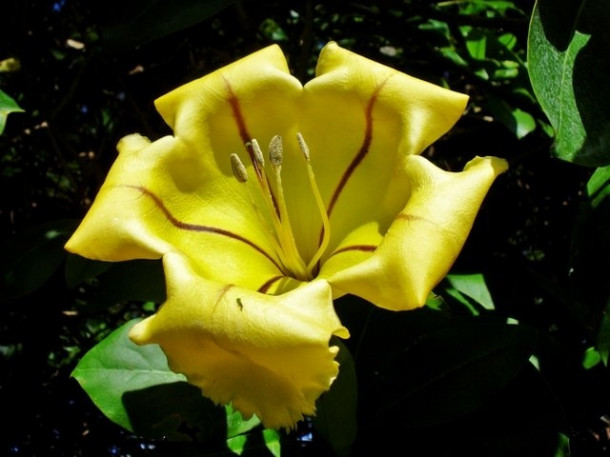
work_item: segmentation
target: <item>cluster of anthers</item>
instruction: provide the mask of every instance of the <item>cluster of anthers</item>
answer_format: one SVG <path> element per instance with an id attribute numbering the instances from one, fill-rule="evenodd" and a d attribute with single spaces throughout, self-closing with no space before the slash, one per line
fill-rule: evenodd
<path id="1" fill-rule="evenodd" d="M 268 150 L 268 156 L 271 167 L 271 178 L 268 175 L 263 153 L 256 139 L 252 139 L 246 146 L 249 153 L 256 180 L 267 206 L 268 218 L 262 213 L 248 187 L 247 192 L 256 213 L 266 229 L 271 243 L 279 259 L 284 274 L 299 280 L 308 281 L 316 276 L 320 260 L 328 245 L 330 237 L 330 225 L 329 218 L 316 181 L 308 147 L 301 133 L 297 133 L 296 137 L 299 148 L 306 165 L 311 190 L 322 221 L 322 229 L 318 249 L 308 262 L 304 260 L 299 252 L 291 226 L 283 190 L 281 174 L 283 158 L 283 144 L 281 136 L 277 135 L 271 139 Z M 245 184 L 249 181 L 247 169 L 238 154 L 234 153 L 230 155 L 232 171 L 238 181 Z"/>

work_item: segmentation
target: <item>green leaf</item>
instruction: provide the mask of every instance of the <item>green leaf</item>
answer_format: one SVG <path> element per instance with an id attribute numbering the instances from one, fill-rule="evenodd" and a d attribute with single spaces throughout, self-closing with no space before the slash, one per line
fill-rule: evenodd
<path id="1" fill-rule="evenodd" d="M 461 293 L 466 295 L 474 300 L 487 310 L 493 310 L 495 307 L 493 300 L 485 282 L 484 276 L 481 274 L 467 274 L 463 275 L 451 274 L 446 276 L 446 279 L 453 288 Z"/>
<path id="2" fill-rule="evenodd" d="M 570 450 L 570 440 L 568 436 L 562 433 L 559 433 L 557 448 L 555 452 L 554 457 L 570 457 L 572 454 Z"/>
<path id="3" fill-rule="evenodd" d="M 278 23 L 270 18 L 268 18 L 263 21 L 259 27 L 259 31 L 263 34 L 264 37 L 272 41 L 287 41 L 288 37 L 284 31 Z"/>
<path id="4" fill-rule="evenodd" d="M 227 446 L 234 454 L 241 455 L 244 451 L 247 439 L 247 435 L 238 435 L 227 439 Z"/>
<path id="5" fill-rule="evenodd" d="M 250 419 L 244 420 L 240 412 L 233 409 L 231 405 L 226 405 L 225 409 L 227 428 L 227 437 L 229 438 L 246 433 L 260 424 L 260 420 L 254 414 Z"/>
<path id="6" fill-rule="evenodd" d="M 272 429 L 264 429 L 262 432 L 265 445 L 274 457 L 280 457 L 281 453 L 281 449 L 280 434 L 276 430 Z"/>
<path id="7" fill-rule="evenodd" d="M 582 367 L 588 370 L 598 365 L 602 360 L 600 353 L 593 347 L 588 347 L 583 355 Z"/>
<path id="8" fill-rule="evenodd" d="M 495 118 L 503 124 L 519 139 L 524 137 L 536 129 L 536 122 L 532 115 L 517 108 L 513 108 L 505 101 L 497 97 L 489 96 L 483 104 Z"/>
<path id="9" fill-rule="evenodd" d="M 556 132 L 553 154 L 564 160 L 588 166 L 606 165 L 610 163 L 610 89 L 607 83 L 607 76 L 610 72 L 610 60 L 607 55 L 610 44 L 610 3 L 605 0 L 538 0 L 533 12 L 528 39 L 528 59 L 531 81 L 536 95 Z"/>
<path id="10" fill-rule="evenodd" d="M 211 401 L 202 396 L 199 389 L 185 382 L 184 376 L 173 372 L 169 369 L 165 355 L 157 345 L 137 346 L 128 339 L 128 332 L 138 320 L 132 320 L 115 331 L 92 349 L 82 358 L 72 374 L 77 380 L 98 408 L 112 421 L 133 432 L 145 437 L 178 441 L 196 440 L 200 441 L 225 439 L 226 435 L 226 418 L 223 408 L 215 406 Z"/>
<path id="11" fill-rule="evenodd" d="M 337 357 L 339 364 L 339 375 L 332 385 L 330 390 L 321 395 L 316 404 L 316 414 L 313 418 L 313 423 L 320 434 L 331 446 L 339 457 L 348 455 L 357 434 L 357 380 L 354 362 L 348 348 L 339 340 L 334 337 L 330 344 L 340 347 Z"/>
<path id="12" fill-rule="evenodd" d="M 42 286 L 53 274 L 59 267 L 66 256 L 63 246 L 76 227 L 78 221 L 72 220 L 60 220 L 49 222 L 21 233 L 0 243 L 0 249 L 3 254 L 3 261 L 0 267 L 0 299 L 6 299 L 17 298 L 33 292 Z"/>
<path id="13" fill-rule="evenodd" d="M 25 112 L 17 103 L 14 99 L 4 92 L 5 91 L 0 90 L 0 135 L 2 134 L 5 128 L 6 123 L 8 115 L 12 113 Z"/>
<path id="14" fill-rule="evenodd" d="M 596 209 L 602 201 L 610 194 L 610 166 L 597 168 L 587 183 L 587 193 L 591 200 L 591 206 Z"/>
<path id="15" fill-rule="evenodd" d="M 482 30 L 470 27 L 471 26 L 465 26 L 461 28 L 464 36 L 467 50 L 471 58 L 477 60 L 486 60 L 487 35 Z"/>

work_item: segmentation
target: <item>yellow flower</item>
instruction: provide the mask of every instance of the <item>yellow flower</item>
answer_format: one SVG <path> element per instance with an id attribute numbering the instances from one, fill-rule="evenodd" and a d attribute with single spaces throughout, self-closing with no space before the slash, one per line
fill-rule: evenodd
<path id="1" fill-rule="evenodd" d="M 336 347 L 329 347 L 330 336 L 349 337 L 334 311 L 332 299 L 352 293 L 386 309 L 405 310 L 422 306 L 434 285 L 445 275 L 463 245 L 484 196 L 495 177 L 507 168 L 504 160 L 493 158 L 476 158 L 460 173 L 444 172 L 417 155 L 450 128 L 462 114 L 468 97 L 410 77 L 329 43 L 321 52 L 314 79 L 304 86 L 290 74 L 284 56 L 277 46 L 268 47 L 157 99 L 156 107 L 175 134 L 152 142 L 139 135 L 126 136 L 118 145 L 119 155 L 87 216 L 66 246 L 68 250 L 90 258 L 117 261 L 139 258 L 163 258 L 168 298 L 158 312 L 135 326 L 129 336 L 138 344 L 159 343 L 174 370 L 182 373 L 216 403 L 231 403 L 246 416 L 256 413 L 267 427 L 291 427 L 305 415 L 315 414 L 315 401 L 337 376 Z"/>

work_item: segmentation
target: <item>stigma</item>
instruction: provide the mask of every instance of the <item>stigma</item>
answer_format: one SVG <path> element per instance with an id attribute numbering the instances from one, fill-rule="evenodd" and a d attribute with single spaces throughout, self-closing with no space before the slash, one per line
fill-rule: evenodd
<path id="1" fill-rule="evenodd" d="M 330 235 L 329 217 L 317 184 L 308 147 L 302 135 L 298 132 L 296 139 L 307 173 L 311 194 L 320 215 L 322 226 L 321 234 L 315 254 L 310 259 L 303 259 L 296 241 L 291 225 L 282 182 L 282 168 L 284 151 L 282 138 L 278 135 L 272 138 L 268 147 L 268 165 L 266 165 L 263 152 L 257 140 L 253 139 L 245 145 L 256 180 L 250 180 L 248 169 L 244 164 L 238 154 L 233 153 L 230 157 L 232 171 L 237 181 L 245 185 L 253 208 L 264 228 L 279 260 L 284 275 L 302 281 L 312 280 L 318 273 L 320 261 L 328 246 Z M 255 192 L 261 195 L 265 208 L 260 208 L 256 202 L 262 200 L 254 198 Z"/>

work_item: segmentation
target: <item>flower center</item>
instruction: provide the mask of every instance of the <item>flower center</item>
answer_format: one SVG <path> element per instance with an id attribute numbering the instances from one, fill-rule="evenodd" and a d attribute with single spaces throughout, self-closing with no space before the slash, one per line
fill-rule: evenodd
<path id="1" fill-rule="evenodd" d="M 248 171 L 237 154 L 231 154 L 231 164 L 234 175 L 238 181 L 246 185 L 248 195 L 255 211 L 265 229 L 281 263 L 284 274 L 299 280 L 306 281 L 313 279 L 317 273 L 319 260 L 328 246 L 330 235 L 330 227 L 328 215 L 316 182 L 308 147 L 302 135 L 297 133 L 297 142 L 306 167 L 311 191 L 322 221 L 322 235 L 319 240 L 318 249 L 308 262 L 304 260 L 299 252 L 291 225 L 283 189 L 281 173 L 283 158 L 283 146 L 282 139 L 278 134 L 271 139 L 268 150 L 268 156 L 270 165 L 268 174 L 262 151 L 256 139 L 252 139 L 246 146 L 250 154 L 252 165 L 256 176 L 257 192 L 261 193 L 266 207 L 263 213 L 258 206 L 248 184 Z"/>

